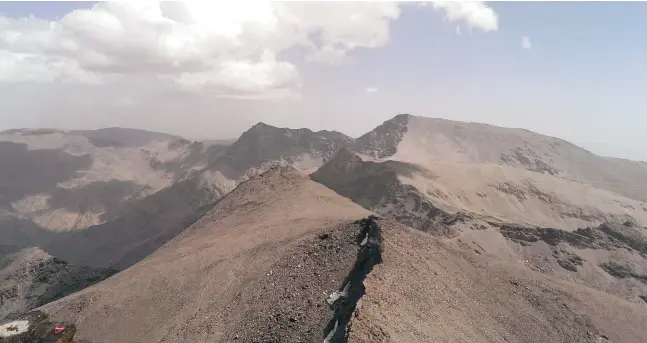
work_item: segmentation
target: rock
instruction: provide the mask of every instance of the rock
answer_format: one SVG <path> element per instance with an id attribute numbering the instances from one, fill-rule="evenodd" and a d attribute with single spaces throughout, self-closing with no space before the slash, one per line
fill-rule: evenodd
<path id="1" fill-rule="evenodd" d="M 330 238 L 330 234 L 326 233 L 321 233 L 323 234 L 319 234 L 318 236 L 320 240 L 325 240 L 329 238 Z"/>
<path id="2" fill-rule="evenodd" d="M 647 295 L 640 295 L 639 298 L 643 300 L 643 301 L 647 303 Z"/>
<path id="3" fill-rule="evenodd" d="M 4 320 L 0 321 L 0 336 L 2 343 L 72 343 L 76 330 L 75 325 L 71 323 L 57 322 L 50 321 L 48 315 L 40 311 L 32 311 L 24 314 L 14 314 L 7 316 Z"/>

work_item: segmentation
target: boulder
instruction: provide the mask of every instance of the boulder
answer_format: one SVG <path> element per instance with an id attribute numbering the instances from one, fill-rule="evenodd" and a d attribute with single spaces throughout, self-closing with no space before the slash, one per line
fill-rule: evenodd
<path id="1" fill-rule="evenodd" d="M 0 321 L 0 343 L 72 343 L 76 330 L 75 325 L 71 323 L 57 322 L 50 321 L 48 315 L 40 311 L 32 311 L 24 314 L 13 314 L 9 315 Z"/>

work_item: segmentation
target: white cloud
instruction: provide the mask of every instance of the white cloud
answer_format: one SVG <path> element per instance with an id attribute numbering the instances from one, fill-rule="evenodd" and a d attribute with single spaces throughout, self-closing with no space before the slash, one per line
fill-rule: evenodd
<path id="1" fill-rule="evenodd" d="M 498 17 L 494 10 L 481 1 L 433 1 L 433 8 L 436 10 L 444 10 L 447 20 L 454 21 L 462 21 L 470 27 L 480 29 L 487 32 L 490 31 L 496 31 L 498 28 Z"/>
<path id="2" fill-rule="evenodd" d="M 359 48 L 379 48 L 389 43 L 389 24 L 400 16 L 398 4 L 382 2 L 332 3 L 279 3 L 267 1 L 222 2 L 218 1 L 157 2 L 117 1 L 98 3 L 90 9 L 74 10 L 58 21 L 49 21 L 33 17 L 16 19 L 0 16 L 0 82 L 75 83 L 103 84 L 133 79 L 151 84 L 166 83 L 184 90 L 238 98 L 264 98 L 292 96 L 298 93 L 301 83 L 297 67 L 279 56 L 293 48 L 301 48 L 306 54 L 308 60 L 336 64 L 344 62 L 352 50 Z"/>
<path id="3" fill-rule="evenodd" d="M 461 35 L 461 31 L 460 26 L 456 26 L 456 31 L 457 35 Z"/>
<path id="4" fill-rule="evenodd" d="M 11 18 L 0 15 L 0 83 L 76 84 L 111 85 L 118 87 L 131 84 L 141 89 L 154 88 L 164 92 L 181 90 L 186 92 L 233 98 L 279 98 L 299 96 L 301 85 L 299 69 L 293 59 L 285 59 L 285 55 L 303 54 L 308 62 L 339 64 L 352 60 L 352 52 L 359 48 L 380 48 L 390 43 L 390 23 L 399 18 L 401 4 L 393 2 L 323 2 L 319 3 L 273 2 L 264 0 L 232 2 L 190 0 L 185 2 L 115 1 L 98 3 L 91 8 L 72 11 L 55 22 L 34 17 Z M 444 11 L 448 20 L 463 23 L 469 28 L 491 31 L 498 28 L 498 18 L 491 8 L 481 2 L 437 2 L 432 5 L 435 10 Z"/>
<path id="5" fill-rule="evenodd" d="M 522 39 L 522 48 L 525 49 L 529 50 L 532 49 L 532 45 L 530 40 L 529 37 L 525 36 L 523 36 Z"/>
<path id="6" fill-rule="evenodd" d="M 379 92 L 379 89 L 375 87 L 367 87 L 365 91 L 370 94 Z"/>

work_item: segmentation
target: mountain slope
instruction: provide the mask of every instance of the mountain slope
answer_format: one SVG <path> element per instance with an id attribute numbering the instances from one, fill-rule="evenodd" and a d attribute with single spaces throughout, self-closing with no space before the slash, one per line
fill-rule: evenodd
<path id="1" fill-rule="evenodd" d="M 358 140 L 362 145 L 353 147 L 359 154 L 343 148 L 327 163 L 312 174 L 312 178 L 370 210 L 415 228 L 450 238 L 450 243 L 459 248 L 477 252 L 508 264 L 522 263 L 531 269 L 566 280 L 576 280 L 593 288 L 619 296 L 635 303 L 642 303 L 647 291 L 644 244 L 647 240 L 647 218 L 643 202 L 588 184 L 573 181 L 558 175 L 513 165 L 471 161 L 475 155 L 436 151 L 433 140 L 443 140 L 437 137 L 425 137 L 413 148 L 400 143 L 424 124 L 416 123 L 416 129 L 405 126 L 408 116 L 399 116 Z M 489 131 L 477 133 L 485 143 L 491 139 Z M 463 139 L 464 152 L 488 148 L 480 147 L 470 150 Z M 400 136 L 402 141 L 392 140 Z"/>
<path id="2" fill-rule="evenodd" d="M 366 218 L 369 213 L 292 168 L 273 168 L 241 184 L 198 221 L 143 261 L 103 282 L 40 308 L 56 319 L 77 323 L 77 337 L 97 342 L 181 341 L 246 342 L 271 341 L 290 342 L 343 341 L 347 331 L 351 342 L 431 342 L 436 341 L 505 342 L 603 342 L 608 339 L 625 342 L 643 342 L 647 334 L 639 329 L 647 319 L 647 308 L 573 283 L 563 282 L 526 269 L 501 265 L 472 253 L 457 251 L 427 234 L 384 219 Z"/>
<path id="3" fill-rule="evenodd" d="M 198 175 L 178 182 L 143 199 L 131 202 L 126 212 L 113 220 L 89 228 L 83 231 L 64 232 L 53 235 L 42 247 L 50 253 L 72 263 L 82 263 L 94 266 L 109 266 L 120 269 L 126 268 L 144 258 L 181 232 L 189 225 L 202 216 L 212 203 L 224 194 L 219 190 L 211 188 Z"/>
<path id="4" fill-rule="evenodd" d="M 234 188 L 241 181 L 278 163 L 310 168 L 320 166 L 337 148 L 353 140 L 337 132 L 283 129 L 259 123 L 229 146 L 188 141 L 168 135 L 135 130 L 114 128 L 91 131 L 15 130 L 0 135 L 0 155 L 22 162 L 0 172 L 0 185 L 6 184 L 7 191 L 0 192 L 6 209 L 0 213 L 0 220 L 9 225 L 0 226 L 0 233 L 6 238 L 5 243 L 25 247 L 36 246 L 66 261 L 96 266 L 127 267 L 142 259 L 172 238 L 204 213 L 204 208 Z M 89 137 L 111 140 L 118 143 L 98 146 Z M 53 166 L 47 169 L 41 168 L 42 163 Z M 13 183 L 1 180 L 18 180 Z"/>
<path id="5" fill-rule="evenodd" d="M 610 192 L 553 176 L 507 166 L 470 163 L 457 164 L 438 161 L 428 166 L 392 159 L 374 161 L 361 159 L 361 155 L 355 154 L 343 148 L 331 160 L 312 175 L 313 180 L 318 181 L 367 208 L 417 228 L 423 228 L 446 218 L 447 214 L 466 213 L 473 217 L 484 218 L 494 221 L 536 226 L 571 228 L 598 224 L 605 221 L 635 221 L 647 226 L 647 213 L 642 208 L 642 203 Z"/>
<path id="6" fill-rule="evenodd" d="M 481 123 L 468 123 L 441 119 L 420 117 L 403 114 L 385 122 L 374 130 L 357 139 L 354 151 L 378 158 L 388 158 L 425 165 L 429 165 L 437 161 L 459 163 L 485 163 L 502 164 L 580 181 L 641 201 L 647 200 L 647 166 L 643 163 L 598 156 L 586 150 L 561 139 L 543 135 L 522 129 L 503 128 Z"/>
<path id="7" fill-rule="evenodd" d="M 631 303 L 602 292 L 594 290 L 575 282 L 568 282 L 525 269 L 522 265 L 496 262 L 470 251 L 464 252 L 449 249 L 442 243 L 421 232 L 382 223 L 383 260 L 365 280 L 366 292 L 357 310 L 348 342 L 354 343 L 365 342 L 472 342 L 476 343 L 507 342 L 579 342 L 583 343 L 606 342 L 643 342 L 647 337 L 647 332 L 643 326 L 647 318 L 647 307 L 643 304 Z"/>
<path id="8" fill-rule="evenodd" d="M 227 147 L 223 155 L 210 162 L 210 169 L 221 173 L 229 179 L 236 180 L 246 175 L 252 168 L 252 172 L 259 167 L 261 171 L 278 162 L 294 166 L 301 169 L 317 168 L 334 154 L 336 150 L 342 146 L 348 145 L 352 142 L 352 138 L 334 131 L 322 131 L 314 132 L 308 129 L 292 129 L 275 127 L 262 123 L 258 123 L 242 134 L 238 140 Z"/>
<path id="9" fill-rule="evenodd" d="M 461 214 L 449 213 L 434 205 L 430 198 L 417 188 L 402 182 L 399 176 L 419 173 L 430 178 L 434 177 L 424 169 L 417 165 L 396 161 L 375 162 L 371 161 L 364 161 L 357 155 L 345 148 L 341 148 L 330 160 L 310 176 L 312 180 L 319 182 L 365 208 L 409 226 L 420 230 L 450 237 L 457 236 L 456 227 L 451 227 L 457 220 L 461 220 Z"/>
<path id="10" fill-rule="evenodd" d="M 225 335 L 228 328 L 240 327 L 245 322 L 241 316 L 254 313 L 254 306 L 275 303 L 275 299 L 269 296 L 257 304 L 248 303 L 246 297 L 259 291 L 257 283 L 267 278 L 273 264 L 289 255 L 306 236 L 315 236 L 323 230 L 349 225 L 351 220 L 365 216 L 368 212 L 290 168 L 275 168 L 242 184 L 224 198 L 210 211 L 194 224 L 146 259 L 105 282 L 45 307 L 55 318 L 68 318 L 72 321 L 83 319 L 84 327 L 79 327 L 77 337 L 99 342 L 116 341 L 127 342 L 168 340 L 197 341 L 208 339 L 215 341 L 225 341 L 234 337 Z M 274 270 L 272 274 L 283 279 L 275 281 L 289 284 L 293 279 L 281 273 L 287 270 Z M 328 287 L 336 287 L 332 278 L 323 278 Z M 277 311 L 288 310 L 279 305 Z M 326 313 L 327 309 L 322 307 L 319 312 Z"/>
<path id="11" fill-rule="evenodd" d="M 0 174 L 23 181 L 0 183 L 0 233 L 13 250 L 36 246 L 70 263 L 127 268 L 114 278 L 43 307 L 53 315 L 80 324 L 79 337 L 98 342 L 231 340 L 238 337 L 240 341 L 318 341 L 330 334 L 333 342 L 348 325 L 355 306 L 364 306 L 351 339 L 412 342 L 427 341 L 538 341 L 539 329 L 556 342 L 599 342 L 606 335 L 618 341 L 639 342 L 646 337 L 630 327 L 645 320 L 640 296 L 647 298 L 643 251 L 647 206 L 640 198 L 641 190 L 630 183 L 642 178 L 643 164 L 599 157 L 559 140 L 526 131 L 400 115 L 356 140 L 336 132 L 284 129 L 258 123 L 230 145 L 211 145 L 152 134 L 102 132 L 93 143 L 86 133 L 50 131 L 0 133 L 0 153 L 22 161 Z M 380 242 L 371 220 L 355 221 L 371 213 L 355 204 L 425 232 L 419 233 L 385 219 L 375 222 L 383 231 L 386 262 L 371 268 L 356 266 L 379 261 L 374 249 Z M 439 304 L 406 300 L 415 296 L 446 301 L 440 329 L 431 328 L 421 318 Z M 410 269 L 424 258 L 437 259 L 458 272 L 447 272 L 447 281 L 439 282 L 431 273 L 435 268 Z M 513 275 L 521 278 L 527 288 L 511 294 L 504 287 Z M 482 320 L 471 314 L 451 312 L 458 305 L 477 313 L 496 313 L 495 320 Z M 346 281 L 367 276 L 368 302 L 355 303 L 365 292 L 358 282 Z M 314 172 L 311 180 L 292 168 L 270 168 L 288 165 Z M 51 174 L 42 168 L 40 160 L 57 168 Z M 378 314 L 386 310 L 400 315 L 403 320 Z M 427 233 L 450 239 L 440 244 Z M 476 281 L 488 286 L 477 295 Z M 328 295 L 345 299 L 326 304 Z M 565 308 L 536 303 L 565 303 Z M 393 280 L 406 280 L 406 285 L 396 285 Z M 607 175 L 618 163 L 617 174 Z M 354 201 L 342 198 L 321 184 Z M 67 233 L 52 229 L 74 229 Z"/>
<path id="12" fill-rule="evenodd" d="M 168 148 L 188 152 L 180 159 L 153 165 L 154 168 L 172 172 L 183 166 L 197 166 L 206 161 L 198 170 L 180 170 L 179 175 L 191 171 L 189 176 L 142 199 L 136 199 L 125 203 L 125 210 L 104 223 L 90 227 L 83 233 L 68 233 L 57 235 L 54 241 L 46 245 L 47 251 L 66 260 L 74 262 L 81 261 L 89 265 L 123 268 L 130 266 L 154 251 L 183 230 L 188 225 L 204 214 L 205 207 L 233 189 L 242 180 L 264 170 L 276 162 L 282 162 L 302 167 L 317 166 L 332 155 L 335 149 L 350 139 L 336 132 L 312 132 L 306 129 L 296 130 L 276 128 L 260 123 L 249 130 L 230 146 L 211 145 L 205 148 L 201 144 L 187 141 L 173 141 Z M 59 249 L 61 241 L 74 242 L 75 249 Z"/>
<path id="13" fill-rule="evenodd" d="M 0 258 L 0 319 L 9 313 L 24 312 L 58 299 L 101 281 L 116 273 L 115 269 L 95 268 L 71 264 L 51 256 L 36 247 L 27 249 L 7 251 Z"/>
<path id="14" fill-rule="evenodd" d="M 0 159 L 12 162 L 0 171 L 0 207 L 34 222 L 42 228 L 59 231 L 70 230 L 81 230 L 107 221 L 120 215 L 128 201 L 142 198 L 168 186 L 206 164 L 205 148 L 171 135 L 130 129 L 111 128 L 91 131 L 28 130 L 6 131 L 0 134 Z"/>

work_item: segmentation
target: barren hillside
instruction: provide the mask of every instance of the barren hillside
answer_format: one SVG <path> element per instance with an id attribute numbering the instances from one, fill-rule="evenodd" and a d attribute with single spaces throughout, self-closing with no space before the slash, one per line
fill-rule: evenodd
<path id="1" fill-rule="evenodd" d="M 85 230 L 51 234 L 42 245 L 49 253 L 72 263 L 82 263 L 94 266 L 108 266 L 120 269 L 126 268 L 144 258 L 181 232 L 204 214 L 223 193 L 218 189 L 214 189 L 198 176 L 178 182 L 143 199 L 129 203 L 127 211 L 119 217 L 96 226 L 92 226 Z"/>
<path id="2" fill-rule="evenodd" d="M 647 331 L 643 329 L 647 321 L 647 307 L 643 304 L 628 302 L 606 293 L 589 288 L 576 282 L 563 281 L 528 269 L 517 263 L 501 263 L 470 251 L 457 251 L 423 233 L 380 220 L 383 242 L 382 263 L 376 266 L 365 281 L 366 291 L 353 320 L 348 342 L 487 342 L 641 342 L 647 339 Z"/>
<path id="3" fill-rule="evenodd" d="M 351 342 L 546 342 L 602 342 L 606 341 L 643 342 L 647 337 L 642 327 L 647 321 L 647 308 L 575 283 L 560 281 L 520 266 L 503 265 L 472 252 L 457 251 L 432 236 L 383 219 L 366 218 L 370 213 L 291 168 L 274 168 L 241 184 L 198 221 L 149 257 L 106 281 L 43 307 L 54 319 L 76 322 L 79 337 L 94 342 L 185 341 L 244 342 L 272 341 L 339 342 L 348 334 Z"/>
<path id="4" fill-rule="evenodd" d="M 350 145 L 353 139 L 336 131 L 324 131 L 314 132 L 308 129 L 292 129 L 275 127 L 262 123 L 258 123 L 242 134 L 238 140 L 227 147 L 223 154 L 210 162 L 210 170 L 219 172 L 231 180 L 238 180 L 242 176 L 255 174 L 257 170 L 261 172 L 271 165 L 279 163 L 296 167 L 302 169 L 316 168 L 320 166 L 332 156 L 336 150 L 343 146 Z"/>
<path id="5" fill-rule="evenodd" d="M 186 341 L 338 341 L 349 329 L 351 341 L 405 342 L 434 341 L 540 342 L 542 331 L 555 342 L 643 341 L 645 333 L 634 328 L 645 323 L 647 206 L 632 183 L 643 178 L 643 164 L 599 157 L 566 142 L 527 131 L 399 115 L 356 140 L 336 132 L 280 128 L 258 123 L 230 145 L 204 144 L 161 134 L 112 129 L 100 133 L 20 130 L 0 133 L 0 153 L 19 162 L 1 172 L 0 232 L 8 254 L 36 246 L 65 265 L 128 268 L 106 281 L 43 307 L 55 318 L 78 323 L 79 337 L 93 342 Z M 438 307 L 443 309 L 433 326 L 420 319 Z M 443 261 L 447 278 L 436 279 L 437 266 L 434 261 Z M 397 221 L 365 219 L 371 211 Z M 609 168 L 616 170 L 622 182 L 607 177 Z M 409 270 L 426 257 L 428 268 Z M 379 259 L 375 249 L 381 246 L 389 261 Z M 400 321 L 383 314 L 385 303 Z M 56 297 L 83 287 L 63 287 Z M 51 283 L 66 279 L 65 273 L 55 273 Z M 311 179 L 287 165 L 312 172 Z M 479 313 L 496 313 L 491 319 L 479 319 Z"/>
<path id="6" fill-rule="evenodd" d="M 356 148 L 360 153 L 342 149 L 327 163 L 311 175 L 312 180 L 318 181 L 366 208 L 404 224 L 435 235 L 448 238 L 454 246 L 494 258 L 504 263 L 522 263 L 531 269 L 566 280 L 574 280 L 602 291 L 617 295 L 635 303 L 643 303 L 647 296 L 645 247 L 647 243 L 647 209 L 642 202 L 587 183 L 576 182 L 558 175 L 504 164 L 461 162 L 452 159 L 468 157 L 449 153 L 444 156 L 434 158 L 434 148 L 429 141 L 421 141 L 413 148 L 400 144 L 391 149 L 387 147 L 396 132 L 413 133 L 402 130 L 406 116 L 400 116 L 357 141 L 370 148 Z M 370 137 L 370 144 L 361 142 Z M 482 136 L 491 133 L 479 132 Z"/>
<path id="7" fill-rule="evenodd" d="M 206 207 L 231 190 L 240 182 L 277 164 L 305 168 L 318 167 L 331 157 L 335 150 L 353 140 L 337 132 L 285 129 L 259 123 L 246 132 L 230 146 L 193 142 L 168 135 L 135 130 L 113 128 L 93 131 L 17 130 L 5 132 L 0 136 L 0 151 L 6 151 L 2 157 L 15 161 L 9 168 L 0 171 L 1 199 L 5 200 L 0 219 L 5 224 L 0 229 L 6 243 L 28 248 L 36 246 L 68 262 L 122 268 L 130 266 L 148 255 L 180 232 L 203 214 Z"/>
<path id="8" fill-rule="evenodd" d="M 386 158 L 415 163 L 428 166 L 437 162 L 502 164 L 579 181 L 632 198 L 643 201 L 647 200 L 647 167 L 644 163 L 598 156 L 586 150 L 561 139 L 538 134 L 527 130 L 507 128 L 478 123 L 470 123 L 401 114 L 385 122 L 374 130 L 357 139 L 354 147 L 355 151 L 377 158 Z"/>
<path id="9" fill-rule="evenodd" d="M 38 248 L 19 249 L 15 247 L 0 246 L 0 318 L 10 313 L 23 312 L 53 301 L 99 282 L 117 272 L 113 269 L 97 268 L 69 264 L 57 258 L 51 256 Z"/>
<path id="10" fill-rule="evenodd" d="M 276 276 L 276 287 L 295 281 L 288 273 L 301 273 L 312 276 L 317 272 L 321 273 L 321 290 L 331 291 L 338 285 L 332 273 L 340 278 L 343 271 L 330 264 L 330 271 L 318 271 L 295 260 L 282 270 L 272 269 L 273 265 L 293 254 L 299 243 L 326 230 L 350 225 L 351 221 L 367 215 L 367 211 L 318 184 L 291 168 L 276 168 L 262 175 L 250 179 L 224 198 L 202 218 L 149 257 L 105 282 L 47 306 L 47 310 L 56 317 L 84 323 L 84 328 L 79 328 L 78 337 L 100 342 L 115 340 L 122 342 L 153 341 L 199 341 L 203 340 L 226 341 L 235 336 L 224 336 L 232 327 L 244 325 L 243 316 L 255 314 L 248 298 L 257 294 L 275 294 L 282 297 L 279 293 L 263 291 L 257 283 Z M 278 300 L 271 296 L 260 299 L 268 306 Z M 278 306 L 277 311 L 289 310 L 288 306 Z M 320 307 L 320 313 L 326 313 L 327 309 Z M 280 320 L 291 323 L 286 316 Z M 113 330 L 115 324 L 122 329 Z"/>
<path id="11" fill-rule="evenodd" d="M 0 206 L 6 210 L 33 221 L 40 227 L 57 231 L 78 230 L 103 223 L 120 215 L 128 210 L 126 204 L 130 201 L 143 198 L 172 184 L 190 173 L 206 165 L 205 148 L 199 143 L 193 143 L 170 135 L 130 129 L 112 128 L 92 131 L 28 130 L 6 131 L 0 134 L 0 159 L 11 162 L 0 170 Z"/>
<path id="12" fill-rule="evenodd" d="M 424 165 L 393 159 L 375 161 L 366 159 L 343 148 L 328 163 L 312 174 L 313 179 L 350 198 L 365 207 L 393 218 L 410 218 L 405 224 L 424 229 L 424 224 L 412 224 L 411 220 L 422 222 L 429 220 L 433 221 L 440 211 L 453 214 L 460 212 L 486 219 L 531 226 L 545 226 L 569 229 L 590 225 L 596 225 L 605 221 L 631 221 L 647 226 L 647 215 L 642 202 L 615 194 L 607 190 L 549 175 L 536 173 L 524 169 L 502 165 L 467 163 L 458 165 L 441 161 Z"/>

